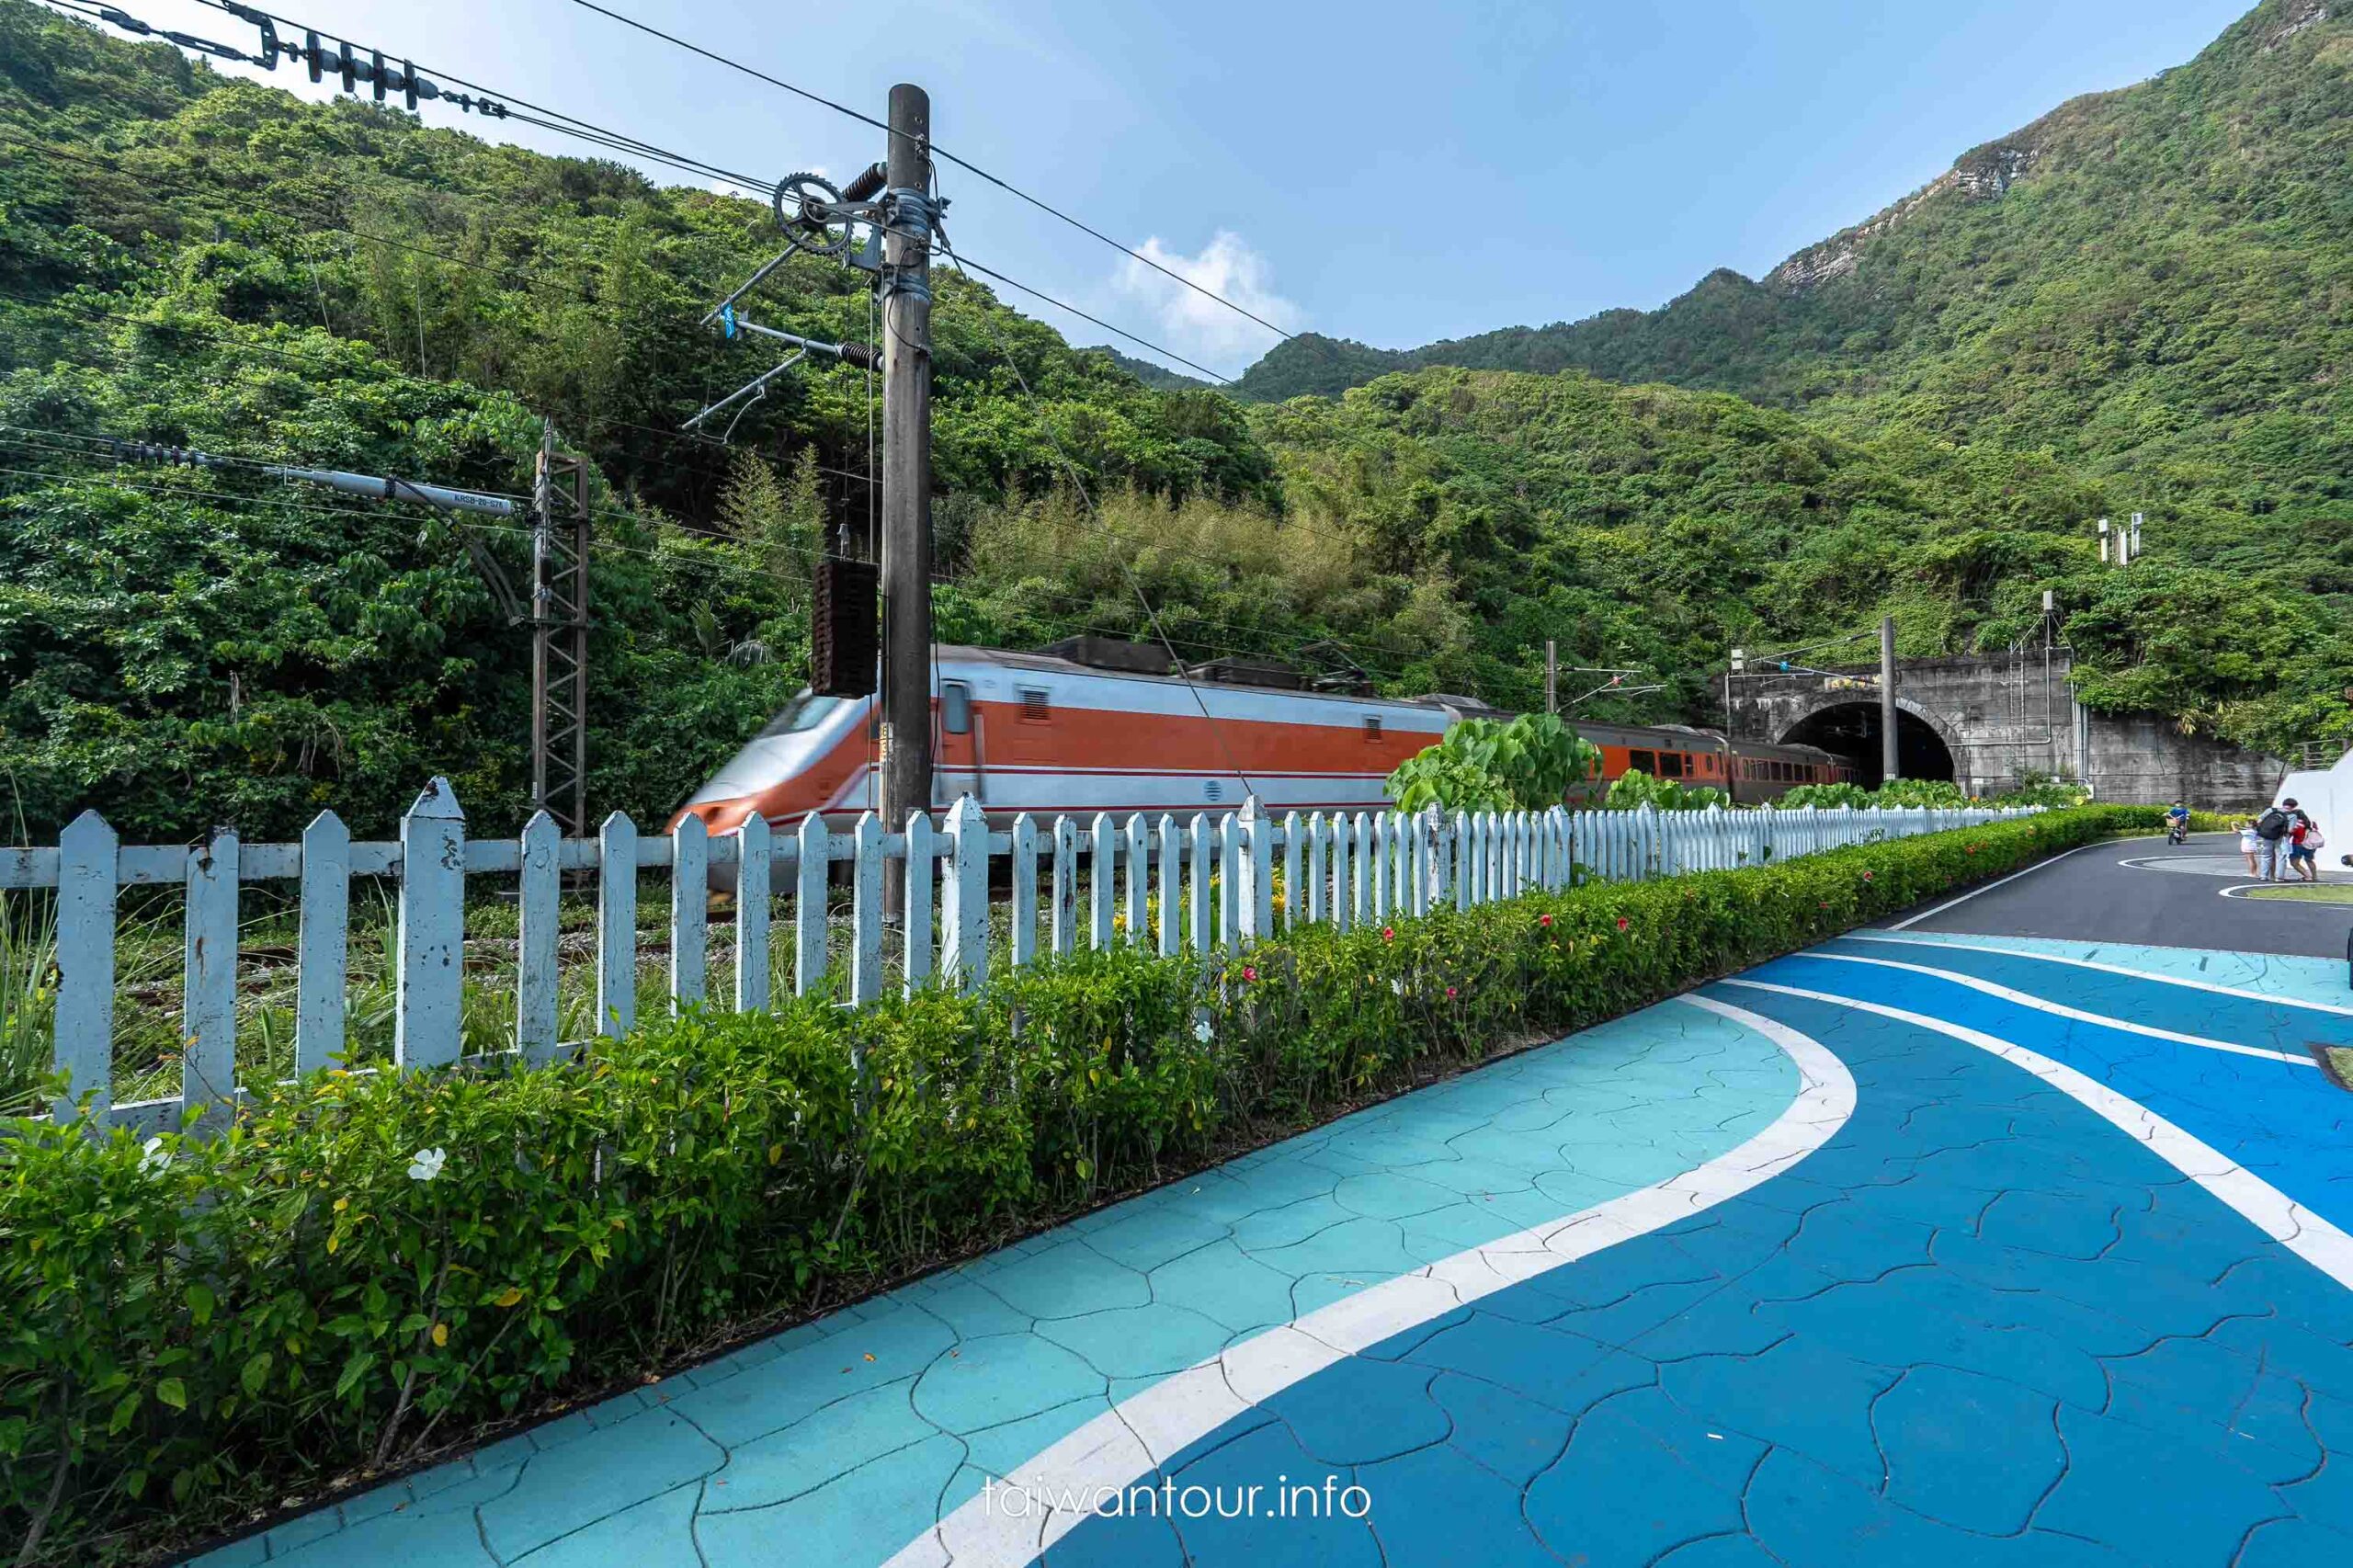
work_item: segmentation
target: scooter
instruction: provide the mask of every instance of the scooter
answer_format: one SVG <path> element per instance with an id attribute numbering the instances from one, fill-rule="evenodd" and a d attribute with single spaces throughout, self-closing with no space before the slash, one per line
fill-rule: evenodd
<path id="1" fill-rule="evenodd" d="M 2178 846 L 2186 844 L 2189 830 L 2187 822 L 2176 822 L 2169 824 L 2166 835 L 2167 845 Z"/>

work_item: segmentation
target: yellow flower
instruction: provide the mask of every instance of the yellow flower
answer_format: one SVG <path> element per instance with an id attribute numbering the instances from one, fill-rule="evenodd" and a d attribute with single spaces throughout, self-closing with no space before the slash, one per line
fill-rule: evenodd
<path id="1" fill-rule="evenodd" d="M 437 1323 L 432 1326 L 431 1336 L 433 1344 L 437 1346 L 445 1346 L 448 1341 L 449 1332 L 447 1323 Z"/>

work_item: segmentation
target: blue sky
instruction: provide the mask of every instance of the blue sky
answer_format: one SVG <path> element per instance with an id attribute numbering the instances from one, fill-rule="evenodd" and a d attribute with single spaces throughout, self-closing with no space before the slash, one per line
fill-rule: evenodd
<path id="1" fill-rule="evenodd" d="M 2245 0 L 1987 0 L 1958 5 L 1814 0 L 1594 0 L 1546 5 L 1244 0 L 790 4 L 746 0 L 610 0 L 619 9 L 879 116 L 892 82 L 911 79 L 932 92 L 936 141 L 1288 325 L 1400 347 L 1504 325 L 1577 319 L 1610 306 L 1656 307 L 1719 265 L 1753 276 L 1934 177 L 1965 149 L 2013 130 L 2075 94 L 2121 86 L 2188 60 L 2247 7 Z M 881 133 L 632 32 L 565 0 L 267 0 L 299 19 L 733 168 L 776 176 L 809 166 L 844 175 L 880 154 Z M 1270 335 L 950 167 L 951 233 L 968 255 L 1230 375 L 1274 342 Z M 249 29 L 189 0 L 119 0 L 142 19 L 241 44 Z M 1084 343 L 1108 335 L 1016 298 Z M 507 127 L 514 139 L 551 150 L 577 151 L 559 136 Z M 313 93 L 298 71 L 269 79 Z"/>

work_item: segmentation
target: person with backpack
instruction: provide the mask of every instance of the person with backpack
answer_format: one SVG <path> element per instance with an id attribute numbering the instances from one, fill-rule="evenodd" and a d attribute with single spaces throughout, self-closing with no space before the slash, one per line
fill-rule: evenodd
<path id="1" fill-rule="evenodd" d="M 2314 882 L 2318 881 L 2316 853 L 2326 842 L 2316 822 L 2307 813 L 2300 810 L 2295 812 L 2296 820 L 2290 832 L 2290 866 L 2304 881 Z"/>
<path id="2" fill-rule="evenodd" d="M 2297 802 L 2291 798 L 2265 809 L 2256 821 L 2256 833 L 2261 846 L 2258 857 L 2261 866 L 2261 881 L 2279 881 L 2281 872 L 2287 868 L 2290 846 L 2289 836 L 2294 824 Z"/>

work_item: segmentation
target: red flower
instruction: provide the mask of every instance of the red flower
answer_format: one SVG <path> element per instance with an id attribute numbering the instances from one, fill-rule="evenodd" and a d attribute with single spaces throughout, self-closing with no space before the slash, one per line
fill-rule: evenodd
<path id="1" fill-rule="evenodd" d="M 1862 880 L 1868 882 L 1873 881 L 1873 873 L 1868 870 L 1863 873 Z"/>
<path id="2" fill-rule="evenodd" d="M 1550 914 L 1540 915 L 1540 926 L 1549 928 L 1552 923 L 1552 918 Z"/>
<path id="3" fill-rule="evenodd" d="M 1255 983 L 1258 978 L 1258 973 L 1255 966 L 1245 966 L 1243 972 L 1243 979 L 1248 983 Z"/>
<path id="4" fill-rule="evenodd" d="M 1386 942 L 1393 941 L 1395 934 L 1393 927 L 1384 926 L 1381 931 L 1382 939 Z"/>
<path id="5" fill-rule="evenodd" d="M 1818 905 L 1821 910 L 1826 911 L 1831 907 L 1826 902 L 1823 902 Z"/>
<path id="6" fill-rule="evenodd" d="M 1446 988 L 1446 995 L 1449 1000 L 1454 1000 L 1458 994 L 1457 987 L 1449 986 Z"/>
<path id="7" fill-rule="evenodd" d="M 1621 916 L 1617 919 L 1617 928 L 1620 931 L 1628 930 L 1630 924 L 1628 918 Z"/>

